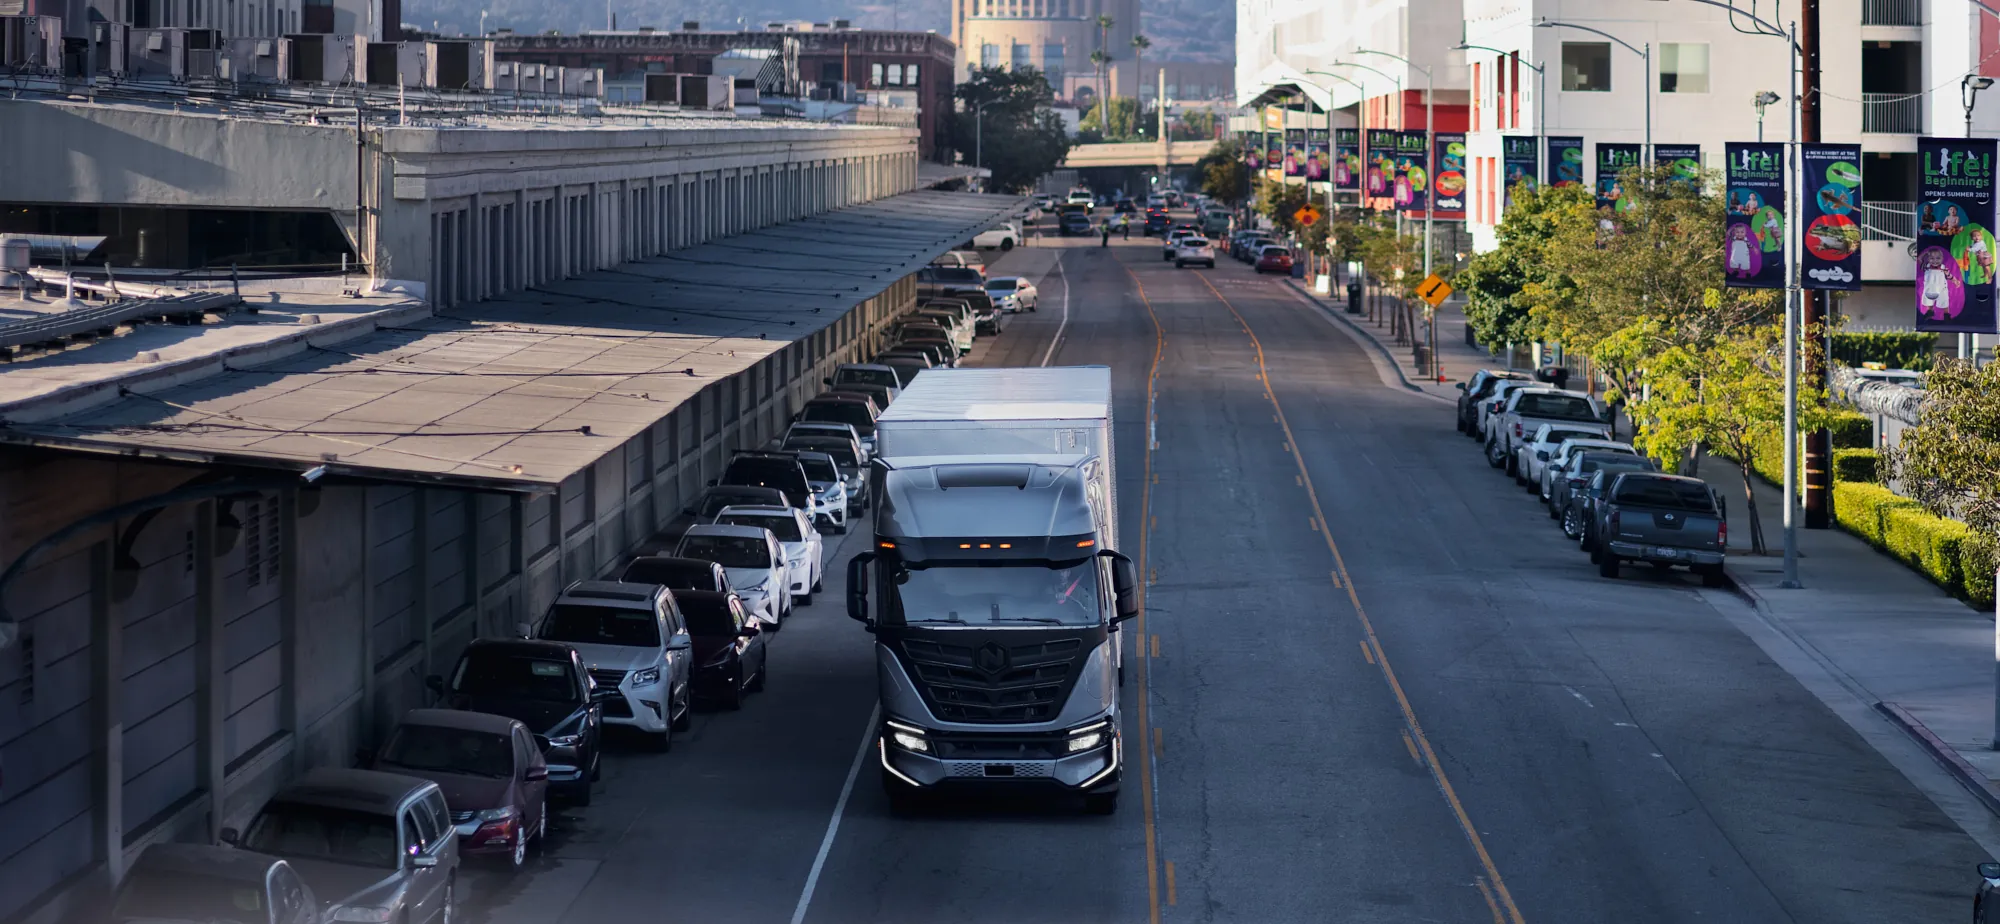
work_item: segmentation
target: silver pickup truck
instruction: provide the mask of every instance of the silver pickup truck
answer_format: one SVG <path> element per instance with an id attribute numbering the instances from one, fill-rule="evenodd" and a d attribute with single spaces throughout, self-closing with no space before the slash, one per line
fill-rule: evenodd
<path id="1" fill-rule="evenodd" d="M 1517 475 L 1519 459 L 1517 448 L 1532 439 L 1541 424 L 1600 426 L 1604 423 L 1603 407 L 1595 398 L 1582 393 L 1541 386 L 1508 388 L 1498 415 L 1489 415 L 1486 449 L 1489 465 L 1504 469 L 1509 476 Z"/>
<path id="2" fill-rule="evenodd" d="M 1617 578 L 1622 561 L 1642 561 L 1663 569 L 1684 565 L 1700 576 L 1707 587 L 1727 586 L 1724 570 L 1727 542 L 1726 512 L 1712 488 L 1700 479 L 1652 472 L 1623 473 L 1604 491 L 1604 499 L 1597 505 L 1593 533 L 1597 540 L 1590 553 L 1603 577 Z"/>

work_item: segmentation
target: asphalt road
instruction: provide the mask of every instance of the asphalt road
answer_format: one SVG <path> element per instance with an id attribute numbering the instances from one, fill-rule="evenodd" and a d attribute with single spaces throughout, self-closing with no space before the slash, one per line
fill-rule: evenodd
<path id="1" fill-rule="evenodd" d="M 1963 919 L 1980 850 L 1910 783 L 1724 618 L 1735 599 L 1676 574 L 1602 580 L 1514 483 L 1485 466 L 1451 426 L 1451 406 L 1382 383 L 1363 349 L 1285 284 L 1227 259 L 1214 270 L 1172 268 L 1153 240 L 1071 243 L 1043 286 L 1041 307 L 974 351 L 977 364 L 1036 365 L 1060 328 L 1055 364 L 1110 364 L 1116 396 L 1121 543 L 1150 579 L 1144 619 L 1126 624 L 1128 754 L 1136 758 L 1118 815 L 1089 818 L 1064 805 L 954 805 L 913 820 L 890 817 L 865 740 L 875 699 L 870 638 L 841 611 L 844 563 L 866 537 L 839 536 L 823 594 L 773 639 L 771 685 L 739 713 L 705 714 L 667 755 L 614 744 L 594 806 L 561 811 L 549 849 L 521 876 L 474 870 L 471 922 L 581 924 L 617 918 L 746 922 L 1515 922 L 1895 922 Z M 1149 450 L 1148 379 L 1157 395 Z"/>

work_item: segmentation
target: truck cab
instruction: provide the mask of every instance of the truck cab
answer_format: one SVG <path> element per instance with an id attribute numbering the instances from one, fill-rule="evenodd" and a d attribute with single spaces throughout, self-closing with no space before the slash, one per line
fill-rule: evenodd
<path id="1" fill-rule="evenodd" d="M 1027 789 L 1082 796 L 1087 812 L 1114 812 L 1124 761 L 1120 731 L 1118 624 L 1140 612 L 1131 560 L 1109 547 L 1113 517 L 1108 460 L 1089 455 L 916 457 L 879 461 L 876 476 L 884 502 L 877 507 L 874 548 L 854 558 L 848 569 L 848 609 L 875 637 L 882 716 L 877 745 L 884 789 L 899 812 L 934 790 Z"/>

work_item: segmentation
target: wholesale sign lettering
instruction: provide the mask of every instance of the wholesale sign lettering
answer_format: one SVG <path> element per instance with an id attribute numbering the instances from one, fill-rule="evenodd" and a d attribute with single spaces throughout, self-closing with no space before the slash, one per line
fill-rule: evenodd
<path id="1" fill-rule="evenodd" d="M 1726 282 L 1730 287 L 1783 288 L 1786 284 L 1784 205 L 1785 186 L 1784 145 L 1780 143 L 1730 143 L 1726 144 L 1726 212 L 1724 240 Z"/>
<path id="2" fill-rule="evenodd" d="M 1607 208 L 1622 211 L 1631 207 L 1625 200 L 1621 173 L 1626 169 L 1640 164 L 1642 146 L 1638 144 L 1614 143 L 1598 143 L 1595 147 L 1595 191 L 1597 207 L 1601 209 Z"/>
<path id="3" fill-rule="evenodd" d="M 1915 287 L 1918 331 L 1988 333 L 1997 331 L 1994 298 L 1995 241 L 1992 233 L 1995 143 L 1993 139 L 1957 139 L 1919 138 L 1921 201 L 1917 208 Z"/>
<path id="4" fill-rule="evenodd" d="M 1365 175 L 1365 195 L 1371 198 L 1386 198 L 1391 196 L 1396 177 L 1396 132 L 1387 130 L 1369 130 L 1368 135 L 1367 155 Z"/>
<path id="5" fill-rule="evenodd" d="M 1341 128 L 1334 131 L 1333 184 L 1336 189 L 1359 189 L 1362 172 L 1359 129 Z"/>
<path id="6" fill-rule="evenodd" d="M 1861 290 L 1861 229 L 1858 223 L 1862 202 L 1860 162 L 1861 152 L 1859 145 L 1809 144 L 1802 146 L 1800 159 L 1802 206 L 1800 220 L 1804 222 L 1801 285 L 1808 289 L 1855 291 Z"/>
<path id="7" fill-rule="evenodd" d="M 1283 163 L 1283 172 L 1286 177 L 1304 177 L 1306 130 L 1299 128 L 1286 129 L 1285 153 Z"/>
<path id="8" fill-rule="evenodd" d="M 1584 183 L 1584 139 L 1580 137 L 1552 137 L 1547 138 L 1548 154 L 1548 186 L 1559 186 Z"/>
<path id="9" fill-rule="evenodd" d="M 1539 185 L 1539 139 L 1534 136 L 1502 136 L 1503 152 L 1504 187 L 1503 196 L 1510 196 L 1516 185 L 1525 183 L 1530 191 Z M 1511 200 L 1503 198 L 1503 206 Z"/>
<path id="10" fill-rule="evenodd" d="M 1436 174 L 1433 185 L 1435 192 L 1435 208 L 1441 213 L 1462 213 L 1465 209 L 1466 189 L 1465 162 L 1466 152 L 1465 135 L 1461 133 L 1441 133 L 1434 136 L 1433 149 L 1433 163 Z"/>
<path id="11" fill-rule="evenodd" d="M 1394 197 L 1397 210 L 1405 211 L 1424 211 L 1428 209 L 1430 179 L 1427 164 L 1428 133 L 1421 131 L 1394 131 L 1395 157 Z"/>
<path id="12" fill-rule="evenodd" d="M 1304 166 L 1304 176 L 1308 182 L 1323 182 L 1329 180 L 1328 147 L 1328 134 L 1326 129 L 1307 129 L 1306 152 Z"/>

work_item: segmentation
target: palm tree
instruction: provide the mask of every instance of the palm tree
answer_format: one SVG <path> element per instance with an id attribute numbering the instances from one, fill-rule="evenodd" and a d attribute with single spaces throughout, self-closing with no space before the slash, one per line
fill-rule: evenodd
<path id="1" fill-rule="evenodd" d="M 1143 133 L 1142 128 L 1144 121 L 1143 102 L 1144 77 L 1142 63 L 1142 53 L 1151 46 L 1150 39 L 1142 34 L 1135 34 L 1130 42 L 1134 50 L 1134 72 L 1139 83 L 1135 88 L 1135 99 L 1141 103 L 1135 107 L 1135 117 L 1134 134 L 1138 135 Z M 1164 105 L 1164 100 L 1156 100 L 1156 105 Z"/>
<path id="2" fill-rule="evenodd" d="M 1100 80 L 1099 104 L 1100 130 L 1108 138 L 1110 134 L 1108 103 L 1109 99 L 1108 94 L 1102 92 L 1105 82 L 1104 77 L 1108 63 L 1112 58 L 1101 49 L 1091 51 L 1089 59 L 1098 73 Z"/>
<path id="3" fill-rule="evenodd" d="M 1115 27 L 1115 18 L 1107 14 L 1101 14 L 1095 18 L 1100 32 L 1099 51 L 1103 52 L 1101 61 L 1094 58 L 1094 63 L 1099 63 L 1100 95 L 1107 103 L 1110 97 L 1108 90 L 1108 64 L 1111 59 L 1108 43 L 1108 33 Z M 1106 112 L 1108 119 L 1108 108 Z"/>

